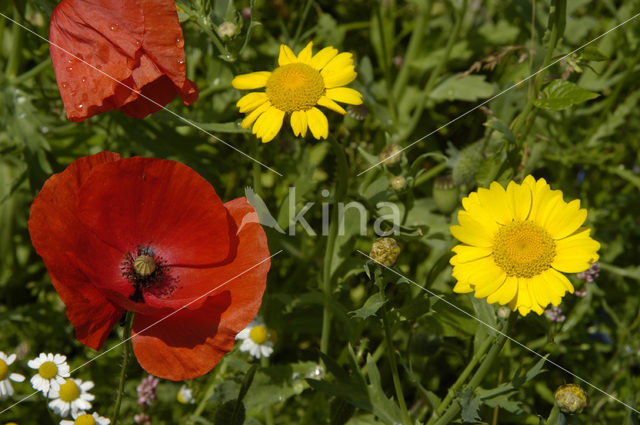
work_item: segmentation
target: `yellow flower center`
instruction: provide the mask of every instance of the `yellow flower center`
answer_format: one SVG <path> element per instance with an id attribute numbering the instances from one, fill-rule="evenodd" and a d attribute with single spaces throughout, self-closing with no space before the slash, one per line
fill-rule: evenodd
<path id="1" fill-rule="evenodd" d="M 1 359 L 0 360 L 0 381 L 5 380 L 8 376 L 8 367 L 5 361 Z"/>
<path id="2" fill-rule="evenodd" d="M 268 339 L 268 334 L 267 329 L 263 326 L 260 325 L 253 327 L 250 332 L 250 337 L 253 342 L 259 345 L 261 345 L 265 343 Z"/>
<path id="3" fill-rule="evenodd" d="M 266 84 L 266 93 L 267 97 L 273 106 L 285 112 L 289 113 L 300 110 L 307 110 L 314 106 L 320 98 L 325 92 L 325 87 L 323 79 L 319 72 L 310 66 L 302 63 L 294 63 L 279 67 L 273 71 Z"/>
<path id="4" fill-rule="evenodd" d="M 74 425 L 94 425 L 96 424 L 95 420 L 92 415 L 88 414 L 84 414 L 80 416 L 74 421 Z"/>
<path id="5" fill-rule="evenodd" d="M 50 361 L 46 361 L 39 367 L 38 372 L 41 377 L 45 379 L 53 379 L 58 373 L 58 368 L 56 364 L 54 362 Z"/>
<path id="6" fill-rule="evenodd" d="M 555 257 L 556 253 L 555 243 L 552 237 L 545 229 L 530 221 L 515 221 L 499 229 L 494 238 L 493 255 L 495 263 L 506 272 L 508 276 L 528 278 L 538 275 L 549 268 Z"/>
<path id="7" fill-rule="evenodd" d="M 142 254 L 138 256 L 134 261 L 134 268 L 137 273 L 141 276 L 149 276 L 154 272 L 156 268 L 156 264 L 152 256 Z"/>
<path id="8" fill-rule="evenodd" d="M 70 380 L 66 380 L 66 382 L 60 386 L 60 390 L 59 395 L 60 399 L 64 401 L 69 403 L 79 398 L 80 394 L 80 389 L 74 381 Z"/>

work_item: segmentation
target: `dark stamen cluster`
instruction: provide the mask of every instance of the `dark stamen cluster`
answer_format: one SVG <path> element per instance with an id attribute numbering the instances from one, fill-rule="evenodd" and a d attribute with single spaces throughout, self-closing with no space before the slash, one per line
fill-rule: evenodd
<path id="1" fill-rule="evenodd" d="M 131 301 L 144 303 L 143 291 L 149 289 L 161 289 L 152 292 L 159 292 L 163 295 L 169 295 L 173 290 L 169 287 L 165 287 L 169 280 L 167 262 L 160 257 L 155 255 L 154 251 L 148 246 L 138 245 L 133 253 L 128 251 L 121 264 L 122 275 L 134 286 L 135 290 L 134 294 L 130 296 Z M 138 273 L 135 266 L 136 259 L 143 255 L 151 257 L 155 263 L 155 268 L 152 273 L 145 275 Z"/>

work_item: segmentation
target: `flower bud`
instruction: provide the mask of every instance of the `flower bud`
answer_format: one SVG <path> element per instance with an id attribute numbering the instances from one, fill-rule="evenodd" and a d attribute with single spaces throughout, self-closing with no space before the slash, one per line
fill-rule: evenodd
<path id="1" fill-rule="evenodd" d="M 455 184 L 458 185 L 471 185 L 475 183 L 475 176 L 478 169 L 483 160 L 483 156 L 479 150 L 473 145 L 471 145 L 459 152 L 457 160 L 453 168 L 452 176 Z"/>
<path id="2" fill-rule="evenodd" d="M 398 163 L 401 159 L 401 155 L 402 147 L 397 144 L 392 144 L 384 147 L 379 154 L 379 161 L 383 162 L 386 166 L 392 166 Z"/>
<path id="3" fill-rule="evenodd" d="M 511 312 L 511 309 L 505 306 L 498 307 L 497 314 L 500 319 L 506 319 L 510 316 Z"/>
<path id="4" fill-rule="evenodd" d="M 237 29 L 236 25 L 231 22 L 225 21 L 218 28 L 218 33 L 220 37 L 225 38 L 229 38 L 233 37 L 236 33 Z"/>
<path id="5" fill-rule="evenodd" d="M 561 386 L 555 391 L 554 396 L 556 407 L 557 405 L 561 412 L 569 414 L 580 414 L 587 406 L 589 401 L 587 393 L 583 388 L 576 384 L 567 384 Z"/>
<path id="6" fill-rule="evenodd" d="M 459 191 L 453 180 L 449 175 L 444 177 L 440 177 L 435 180 L 433 187 L 433 197 L 439 211 L 444 214 L 449 214 L 453 212 L 458 205 L 458 201 Z"/>
<path id="7" fill-rule="evenodd" d="M 385 237 L 377 239 L 372 245 L 370 256 L 375 262 L 387 267 L 392 267 L 396 262 L 400 253 L 400 247 L 396 241 L 392 238 Z"/>
<path id="8" fill-rule="evenodd" d="M 395 191 L 399 191 L 405 188 L 406 184 L 406 179 L 402 176 L 396 176 L 391 179 L 391 186 Z"/>

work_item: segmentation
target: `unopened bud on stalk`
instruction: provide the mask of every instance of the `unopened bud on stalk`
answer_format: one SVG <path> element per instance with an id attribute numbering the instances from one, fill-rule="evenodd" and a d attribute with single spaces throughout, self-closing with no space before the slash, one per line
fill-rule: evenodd
<path id="1" fill-rule="evenodd" d="M 396 262 L 400 253 L 400 247 L 394 238 L 378 238 L 373 244 L 370 253 L 370 257 L 376 262 L 387 267 L 392 267 Z"/>
<path id="2" fill-rule="evenodd" d="M 237 29 L 236 25 L 231 22 L 225 21 L 218 28 L 218 33 L 220 37 L 225 38 L 225 37 L 229 38 L 233 37 L 236 33 Z"/>
<path id="3" fill-rule="evenodd" d="M 405 188 L 406 186 L 406 179 L 402 176 L 396 176 L 391 179 L 391 186 L 395 191 L 399 191 Z"/>
<path id="4" fill-rule="evenodd" d="M 498 317 L 502 319 L 507 319 L 510 315 L 511 313 L 511 309 L 505 306 L 502 306 L 498 308 L 497 313 Z"/>
<path id="5" fill-rule="evenodd" d="M 387 166 L 392 166 L 398 163 L 401 159 L 401 155 L 402 147 L 397 144 L 392 144 L 384 147 L 379 154 L 379 161 L 383 162 Z"/>
<path id="6" fill-rule="evenodd" d="M 450 214 L 457 208 L 458 204 L 459 190 L 450 176 L 446 176 L 435 179 L 433 187 L 433 197 L 439 211 L 444 214 Z"/>
<path id="7" fill-rule="evenodd" d="M 576 384 L 567 384 L 561 386 L 555 391 L 554 396 L 556 407 L 557 405 L 561 412 L 569 414 L 579 414 L 587 407 L 589 400 L 586 391 L 580 386 Z"/>

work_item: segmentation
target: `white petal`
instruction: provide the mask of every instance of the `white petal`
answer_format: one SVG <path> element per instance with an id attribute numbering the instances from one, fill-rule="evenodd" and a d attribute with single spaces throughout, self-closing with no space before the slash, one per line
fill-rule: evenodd
<path id="1" fill-rule="evenodd" d="M 13 363 L 14 362 L 16 358 L 16 354 L 11 354 L 11 355 L 7 357 L 4 359 L 7 365 L 9 365 Z"/>
<path id="2" fill-rule="evenodd" d="M 26 379 L 25 378 L 23 375 L 15 373 L 12 373 L 9 375 L 9 379 L 15 382 L 22 382 Z"/>

